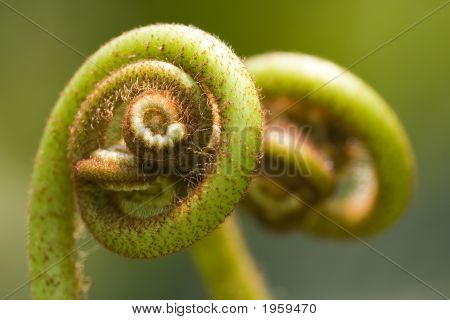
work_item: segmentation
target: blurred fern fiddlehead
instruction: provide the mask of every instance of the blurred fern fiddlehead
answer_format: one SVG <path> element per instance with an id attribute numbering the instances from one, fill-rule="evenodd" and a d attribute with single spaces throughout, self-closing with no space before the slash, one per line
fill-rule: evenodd
<path id="1" fill-rule="evenodd" d="M 404 210 L 411 194 L 414 177 L 414 157 L 406 133 L 396 116 L 384 100 L 371 88 L 356 76 L 328 61 L 304 54 L 273 53 L 256 56 L 247 60 L 246 65 L 253 76 L 264 97 L 263 103 L 267 115 L 264 136 L 264 160 L 262 174 L 253 181 L 245 203 L 250 210 L 269 227 L 278 230 L 300 230 L 326 237 L 345 238 L 373 234 L 391 225 Z"/>
<path id="2" fill-rule="evenodd" d="M 29 206 L 29 250 L 33 297 L 42 299 L 57 298 L 80 298 L 83 293 L 83 279 L 77 251 L 78 209 L 85 224 L 94 237 L 107 248 L 124 256 L 139 258 L 148 258 L 166 255 L 189 246 L 206 235 L 224 221 L 244 192 L 255 169 L 260 152 L 262 119 L 259 100 L 252 80 L 239 58 L 218 39 L 196 28 L 177 25 L 153 25 L 131 31 L 107 43 L 85 62 L 67 85 L 50 116 L 36 157 Z"/>

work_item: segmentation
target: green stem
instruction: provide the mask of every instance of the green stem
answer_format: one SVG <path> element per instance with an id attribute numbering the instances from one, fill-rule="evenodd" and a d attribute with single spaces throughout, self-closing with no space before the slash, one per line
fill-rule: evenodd
<path id="1" fill-rule="evenodd" d="M 216 299 L 257 300 L 270 299 L 270 295 L 264 279 L 249 253 L 235 217 L 231 215 L 222 225 L 209 236 L 195 244 L 192 249 L 193 258 L 203 280 L 211 295 Z"/>

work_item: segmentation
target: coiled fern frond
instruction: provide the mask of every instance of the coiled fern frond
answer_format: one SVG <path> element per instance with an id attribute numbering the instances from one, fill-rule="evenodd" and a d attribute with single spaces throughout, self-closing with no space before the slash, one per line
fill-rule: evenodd
<path id="1" fill-rule="evenodd" d="M 220 40 L 196 28 L 179 25 L 160 24 L 136 29 L 108 42 L 84 63 L 63 91 L 49 119 L 36 157 L 29 207 L 29 248 L 31 272 L 33 279 L 32 290 L 34 298 L 79 298 L 83 292 L 82 277 L 76 252 L 77 209 L 81 214 L 84 223 L 95 238 L 108 249 L 127 257 L 148 258 L 165 255 L 189 246 L 217 227 L 233 209 L 245 190 L 259 158 L 262 120 L 259 100 L 252 80 L 239 58 Z"/>
<path id="2" fill-rule="evenodd" d="M 374 90 L 353 74 L 326 60 L 304 54 L 288 53 L 271 53 L 248 58 L 246 65 L 262 92 L 264 108 L 266 112 L 266 123 L 264 133 L 264 161 L 262 173 L 252 184 L 246 204 L 266 225 L 278 230 L 300 230 L 326 237 L 348 237 L 369 235 L 381 231 L 393 223 L 404 210 L 411 195 L 415 172 L 414 156 L 406 134 L 400 122 L 390 107 Z"/>

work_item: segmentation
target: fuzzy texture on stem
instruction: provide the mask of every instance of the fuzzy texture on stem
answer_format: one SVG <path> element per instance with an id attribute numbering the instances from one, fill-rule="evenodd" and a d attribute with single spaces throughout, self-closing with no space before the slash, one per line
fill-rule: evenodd
<path id="1" fill-rule="evenodd" d="M 81 264 L 76 246 L 78 222 L 77 208 L 89 230 L 97 240 L 110 250 L 129 257 L 148 258 L 169 254 L 191 245 L 217 227 L 232 210 L 246 188 L 259 159 L 262 123 L 260 105 L 253 81 L 238 57 L 218 39 L 196 28 L 179 25 L 160 24 L 136 29 L 109 41 L 84 63 L 65 88 L 51 114 L 46 127 L 36 156 L 32 180 L 29 207 L 29 250 L 33 297 L 43 299 L 60 299 L 81 298 L 83 291 Z M 186 160 L 181 163 L 176 161 L 178 156 Z"/>
<path id="2" fill-rule="evenodd" d="M 401 124 L 386 102 L 371 88 L 353 74 L 326 60 L 304 54 L 286 53 L 271 53 L 248 58 L 246 65 L 262 92 L 267 116 L 264 137 L 264 174 L 253 181 L 245 202 L 247 207 L 267 225 L 279 231 L 302 230 L 325 237 L 342 238 L 372 234 L 384 229 L 394 222 L 404 210 L 412 192 L 415 173 L 414 156 L 406 134 Z M 278 160 L 282 170 L 274 171 L 270 165 L 273 160 Z M 305 128 L 309 130 L 309 134 L 304 134 L 300 144 L 296 144 L 296 136 L 302 136 L 301 131 Z M 326 215 L 329 219 L 322 217 L 317 211 Z"/>

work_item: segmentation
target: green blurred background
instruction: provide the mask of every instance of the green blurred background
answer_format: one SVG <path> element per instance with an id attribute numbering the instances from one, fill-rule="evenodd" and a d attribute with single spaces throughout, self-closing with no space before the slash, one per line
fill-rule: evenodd
<path id="1" fill-rule="evenodd" d="M 218 36 L 231 45 L 239 55 L 246 56 L 273 50 L 300 51 L 325 57 L 343 66 L 348 66 L 441 4 L 444 0 L 312 1 L 287 0 L 267 1 L 148 1 L 20 1 L 6 0 L 9 4 L 86 55 L 93 53 L 101 44 L 129 29 L 156 22 L 175 22 L 195 25 Z M 448 192 L 450 176 L 449 160 L 450 112 L 450 5 L 359 64 L 352 70 L 377 89 L 392 105 L 409 133 L 418 161 L 418 184 L 415 196 L 407 212 L 391 229 L 370 241 L 372 245 L 427 283 L 450 296 L 450 202 Z M 5 295 L 27 280 L 26 251 L 26 215 L 27 189 L 34 155 L 47 117 L 61 90 L 83 61 L 81 57 L 0 3 L 0 88 L 1 92 L 0 135 L 0 297 Z M 299 234 L 281 236 L 268 233 L 252 219 L 241 213 L 240 217 L 250 246 L 276 297 L 291 299 L 434 299 L 440 296 L 360 243 L 326 241 Z M 85 271 L 93 280 L 90 299 L 199 299 L 207 296 L 192 265 L 188 251 L 149 261 L 139 261 L 120 257 L 95 245 L 90 251 Z M 25 287 L 11 298 L 29 298 L 29 288 Z"/>

